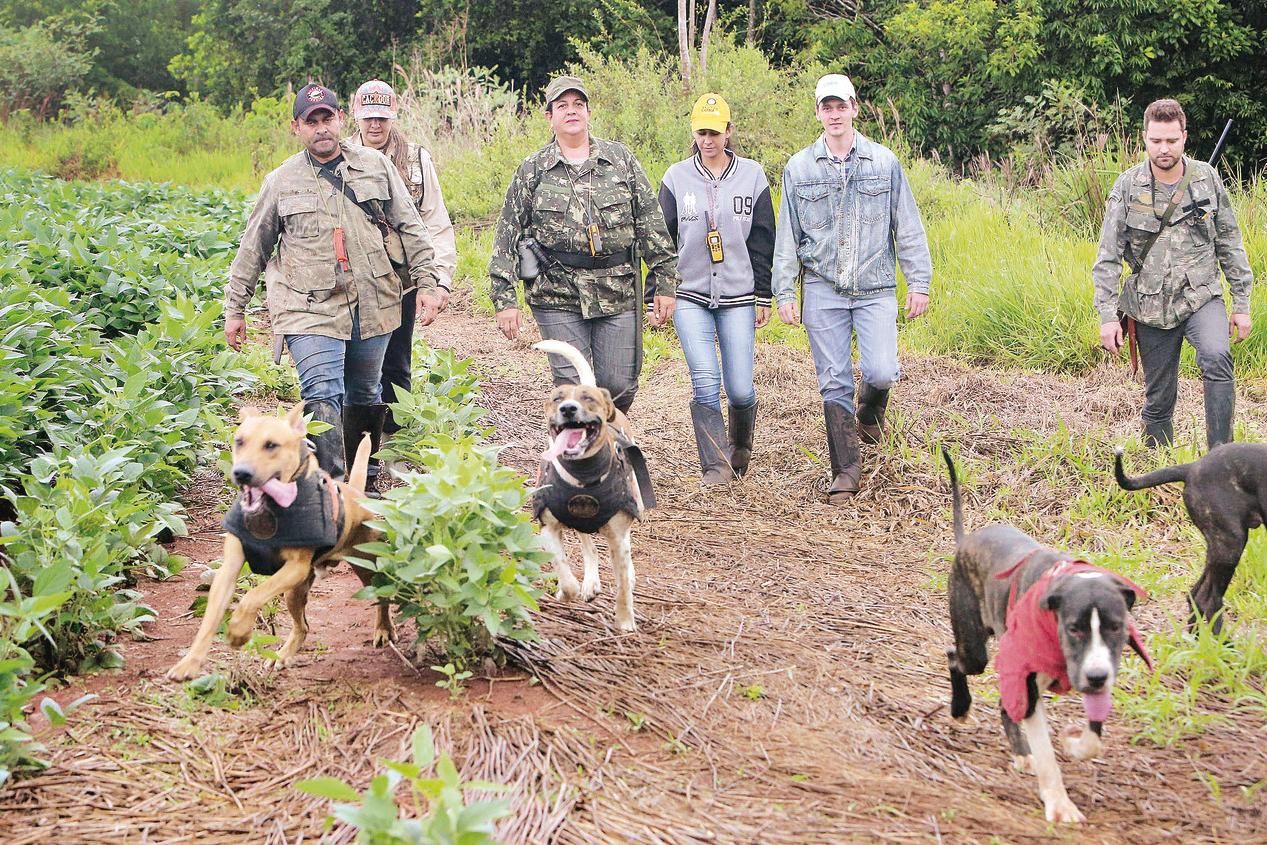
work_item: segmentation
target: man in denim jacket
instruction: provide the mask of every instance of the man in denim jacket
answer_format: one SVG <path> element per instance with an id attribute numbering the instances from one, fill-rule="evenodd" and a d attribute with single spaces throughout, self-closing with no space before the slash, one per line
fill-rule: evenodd
<path id="1" fill-rule="evenodd" d="M 876 444 L 882 437 L 889 390 L 898 379 L 896 265 L 899 260 L 907 283 L 906 318 L 915 319 L 927 310 L 931 275 L 931 259 L 923 225 L 903 171 L 893 152 L 855 132 L 853 122 L 860 110 L 855 89 L 846 75 L 828 74 L 816 86 L 816 114 L 825 131 L 814 144 L 792 156 L 784 170 L 775 246 L 772 287 L 781 320 L 794 326 L 802 322 L 794 283 L 801 277 L 804 317 L 822 395 L 833 478 L 827 492 L 830 503 L 843 504 L 859 490 L 861 467 L 859 440 Z M 851 342 L 856 333 L 862 377 L 855 421 Z"/>

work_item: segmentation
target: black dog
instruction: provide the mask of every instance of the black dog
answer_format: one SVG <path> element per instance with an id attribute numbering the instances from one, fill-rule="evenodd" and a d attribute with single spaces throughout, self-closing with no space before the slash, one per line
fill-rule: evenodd
<path id="1" fill-rule="evenodd" d="M 1135 491 L 1178 481 L 1185 482 L 1183 500 L 1192 521 L 1204 537 L 1207 545 L 1206 567 L 1188 595 L 1195 612 L 1188 622 L 1190 627 L 1195 626 L 1197 613 L 1210 622 L 1213 633 L 1221 632 L 1223 599 L 1246 545 L 1249 530 L 1263 525 L 1267 514 L 1267 444 L 1229 443 L 1217 447 L 1198 461 L 1166 468 L 1132 479 L 1124 473 L 1122 448 L 1117 448 L 1115 458 L 1115 478 L 1123 489 Z"/>
<path id="2" fill-rule="evenodd" d="M 953 519 L 957 549 L 949 583 L 949 605 L 956 647 L 947 651 L 952 689 L 951 714 L 958 720 L 966 716 L 972 702 L 966 676 L 982 674 L 988 662 L 987 642 L 990 636 L 999 636 L 996 666 L 1001 692 L 1000 715 L 1018 769 L 1036 771 L 1047 821 L 1078 823 L 1086 819 L 1067 795 L 1049 735 L 1042 692 L 1081 691 L 1089 726 L 1064 735 L 1065 752 L 1078 759 L 1089 759 L 1101 752 L 1100 733 L 1112 703 L 1108 695 L 1115 681 L 1121 652 L 1128 641 L 1149 662 L 1129 612 L 1141 589 L 1114 574 L 1047 547 L 1012 526 L 997 523 L 964 535 L 960 494 L 954 465 L 948 450 L 942 448 L 952 487 Z"/>

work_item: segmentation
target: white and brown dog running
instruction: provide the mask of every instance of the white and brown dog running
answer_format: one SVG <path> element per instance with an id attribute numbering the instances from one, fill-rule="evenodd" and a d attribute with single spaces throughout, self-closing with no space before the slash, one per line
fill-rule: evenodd
<path id="1" fill-rule="evenodd" d="M 373 516 L 362 506 L 371 447 L 368 435 L 361 440 L 346 483 L 335 481 L 321 469 L 306 438 L 303 402 L 298 402 L 283 417 L 262 415 L 246 407 L 234 436 L 231 479 L 243 492 L 224 520 L 225 534 L 223 561 L 212 582 L 203 621 L 186 655 L 166 673 L 170 680 L 188 680 L 200 674 L 216 632 L 230 604 L 242 565 L 248 564 L 254 573 L 270 576 L 243 596 L 229 622 L 226 636 L 230 647 L 239 648 L 249 640 L 259 611 L 270 599 L 283 594 L 293 621 L 293 628 L 272 663 L 281 668 L 300 651 L 308 632 L 305 611 L 309 590 L 315 579 L 342 560 L 358 546 L 380 537 L 365 521 Z M 383 647 L 393 638 L 389 604 L 378 602 L 373 645 Z M 373 573 L 353 566 L 362 583 L 368 583 Z"/>
<path id="2" fill-rule="evenodd" d="M 533 509 L 548 550 L 554 555 L 559 598 L 592 600 L 600 591 L 599 557 L 593 534 L 601 534 L 609 543 L 616 591 L 616 621 L 621 632 L 636 630 L 633 606 L 634 569 L 631 546 L 631 528 L 655 502 L 645 463 L 632 435 L 628 419 L 615 406 L 608 391 L 597 386 L 593 370 L 579 350 L 564 341 L 544 340 L 533 346 L 537 349 L 564 357 L 576 368 L 580 384 L 555 386 L 544 406 L 550 444 L 542 455 Z M 564 528 L 574 529 L 580 537 L 584 567 L 583 581 L 579 585 L 567 561 L 561 535 Z"/>

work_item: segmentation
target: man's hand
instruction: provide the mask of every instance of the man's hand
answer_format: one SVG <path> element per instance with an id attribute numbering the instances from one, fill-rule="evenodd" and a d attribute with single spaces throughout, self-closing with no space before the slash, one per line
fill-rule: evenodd
<path id="1" fill-rule="evenodd" d="M 244 317 L 235 318 L 230 317 L 226 318 L 224 332 L 227 343 L 234 351 L 239 351 L 246 337 L 246 321 Z"/>
<path id="2" fill-rule="evenodd" d="M 1249 336 L 1252 325 L 1252 321 L 1249 314 L 1241 313 L 1231 315 L 1229 323 L 1229 337 L 1236 343 L 1242 342 Z"/>
<path id="3" fill-rule="evenodd" d="M 799 307 L 796 302 L 790 302 L 778 306 L 778 311 L 781 321 L 786 324 L 794 326 L 800 325 L 800 318 Z"/>
<path id="4" fill-rule="evenodd" d="M 1114 320 L 1102 324 L 1100 328 L 1100 341 L 1102 346 L 1108 351 L 1115 354 L 1119 352 L 1123 344 L 1123 336 L 1122 327 L 1120 321 Z"/>
<path id="5" fill-rule="evenodd" d="M 442 285 L 437 285 L 434 290 L 440 299 L 440 310 L 442 311 L 446 309 L 450 301 L 451 293 L 450 289 Z"/>
<path id="6" fill-rule="evenodd" d="M 515 308 L 509 308 L 497 313 L 496 318 L 498 327 L 506 338 L 513 340 L 517 339 L 520 331 L 521 323 L 521 318 L 519 309 Z"/>
<path id="7" fill-rule="evenodd" d="M 771 312 L 771 308 L 768 306 L 757 305 L 755 309 L 755 328 L 760 328 L 766 325 L 769 321 Z"/>
<path id="8" fill-rule="evenodd" d="M 929 301 L 929 295 L 924 293 L 909 292 L 906 298 L 906 319 L 911 320 L 916 319 L 926 312 Z"/>
<path id="9" fill-rule="evenodd" d="M 654 295 L 653 306 L 651 316 L 651 323 L 653 327 L 658 327 L 662 326 L 672 318 L 676 305 L 676 296 L 670 296 Z"/>
<path id="10" fill-rule="evenodd" d="M 419 323 L 424 327 L 430 325 L 435 321 L 443 307 L 445 299 L 440 296 L 441 288 L 433 288 L 418 291 L 418 303 Z"/>

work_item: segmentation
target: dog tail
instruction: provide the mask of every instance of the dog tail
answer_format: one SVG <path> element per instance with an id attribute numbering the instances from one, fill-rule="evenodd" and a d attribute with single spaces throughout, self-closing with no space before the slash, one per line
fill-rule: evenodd
<path id="1" fill-rule="evenodd" d="M 578 372 L 579 384 L 592 387 L 597 386 L 594 372 L 590 364 L 578 349 L 567 342 L 547 339 L 534 344 L 534 348 L 548 353 L 563 356 Z"/>
<path id="2" fill-rule="evenodd" d="M 347 484 L 350 489 L 363 494 L 366 488 L 369 460 L 372 449 L 370 436 L 366 433 L 358 446 L 352 465 L 349 469 L 347 480 Z"/>
<path id="3" fill-rule="evenodd" d="M 1117 482 L 1122 489 L 1129 490 L 1140 490 L 1178 481 L 1186 482 L 1191 469 L 1195 463 L 1183 464 L 1165 468 L 1143 475 L 1132 478 L 1126 475 L 1123 463 L 1123 450 L 1120 446 L 1115 451 L 1115 459 L 1114 474 Z"/>
<path id="4" fill-rule="evenodd" d="M 956 544 L 961 544 L 964 537 L 961 499 L 956 470 L 950 452 L 947 447 L 942 445 L 942 454 L 948 470 L 952 493 L 952 509 L 954 533 Z"/>

